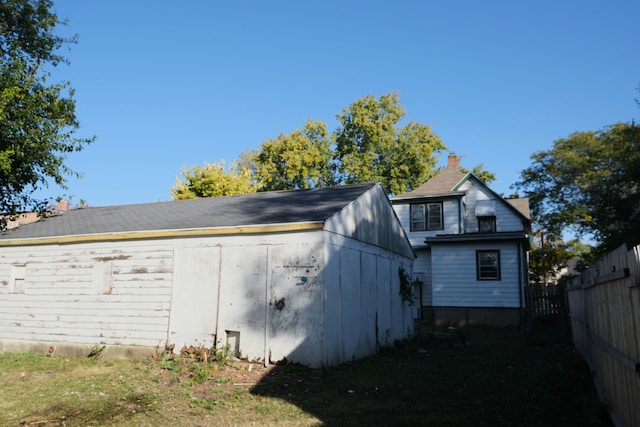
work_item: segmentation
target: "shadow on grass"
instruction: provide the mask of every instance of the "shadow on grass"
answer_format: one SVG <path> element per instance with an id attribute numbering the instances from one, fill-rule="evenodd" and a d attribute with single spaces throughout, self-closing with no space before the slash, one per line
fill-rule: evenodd
<path id="1" fill-rule="evenodd" d="M 95 399 L 90 399 L 89 402 L 67 403 L 57 403 L 51 406 L 31 414 L 20 421 L 20 426 L 44 426 L 48 427 L 72 425 L 114 425 L 114 423 L 124 423 L 145 412 L 153 410 L 155 395 L 146 393 L 134 393 L 126 395 L 123 399 L 119 399 L 105 395 L 98 403 Z"/>
<path id="2" fill-rule="evenodd" d="M 434 334 L 419 336 L 412 340 L 398 343 L 392 348 L 383 348 L 378 355 L 333 368 L 315 370 L 296 365 L 283 365 L 273 368 L 251 392 L 256 395 L 279 398 L 291 403 L 319 419 L 326 425 L 358 426 L 415 425 L 458 426 L 462 425 L 519 426 L 611 426 L 606 409 L 599 401 L 586 364 L 566 341 L 541 337 L 534 343 L 523 341 L 521 330 L 474 327 L 463 332 L 464 340 L 434 339 Z"/>

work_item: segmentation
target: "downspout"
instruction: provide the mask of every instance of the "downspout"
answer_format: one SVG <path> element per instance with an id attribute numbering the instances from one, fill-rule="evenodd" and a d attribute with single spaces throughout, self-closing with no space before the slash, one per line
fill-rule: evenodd
<path id="1" fill-rule="evenodd" d="M 464 196 L 459 199 L 459 229 L 460 234 L 464 234 L 465 233 L 464 224 Z"/>
<path id="2" fill-rule="evenodd" d="M 525 310 L 523 298 L 523 290 L 525 281 L 523 275 L 523 243 L 518 241 L 518 272 L 519 294 L 519 302 L 520 308 L 521 326 L 524 339 L 525 337 L 526 329 L 525 322 Z"/>
<path id="3" fill-rule="evenodd" d="M 270 246 L 267 246 L 266 263 L 265 293 L 265 299 L 264 322 L 264 366 L 267 367 L 270 363 L 269 359 L 268 344 L 268 324 L 269 316 L 268 318 L 269 308 L 269 286 L 271 281 L 270 260 L 271 253 Z"/>
<path id="4" fill-rule="evenodd" d="M 222 264 L 223 266 L 222 259 L 223 253 L 222 246 L 219 246 L 219 251 L 220 251 L 218 259 L 219 260 L 218 271 L 218 282 L 217 297 L 216 318 L 214 344 L 214 348 L 217 348 L 218 341 L 220 337 L 219 334 L 219 321 L 221 301 L 220 300 L 221 296 L 222 278 Z"/>

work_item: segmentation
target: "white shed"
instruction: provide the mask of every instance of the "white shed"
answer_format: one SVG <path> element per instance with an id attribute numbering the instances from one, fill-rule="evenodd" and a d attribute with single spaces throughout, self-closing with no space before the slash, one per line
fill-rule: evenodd
<path id="1" fill-rule="evenodd" d="M 175 345 L 175 352 L 187 346 L 211 348 L 228 344 L 236 356 L 265 363 L 286 360 L 314 367 L 331 366 L 375 353 L 377 348 L 412 335 L 417 310 L 401 299 L 399 268 L 411 273 L 415 254 L 380 184 L 360 184 L 337 187 L 121 206 L 74 209 L 0 234 L 0 351 L 25 351 L 86 352 L 96 344 L 106 345 L 106 351 L 112 355 L 134 357 Z"/>

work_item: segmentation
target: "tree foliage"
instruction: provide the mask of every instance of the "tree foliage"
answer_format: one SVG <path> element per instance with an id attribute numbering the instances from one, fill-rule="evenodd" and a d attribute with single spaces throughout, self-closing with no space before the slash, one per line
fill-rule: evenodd
<path id="1" fill-rule="evenodd" d="M 182 178 L 178 177 L 174 185 L 171 190 L 173 200 L 181 200 L 208 197 L 214 197 L 236 195 L 251 193 L 256 192 L 257 188 L 249 170 L 239 163 L 233 163 L 227 172 L 224 160 L 222 160 L 218 163 L 210 164 L 206 163 L 202 166 L 197 166 L 182 169 Z"/>
<path id="2" fill-rule="evenodd" d="M 532 213 L 542 228 L 558 236 L 567 228 L 572 228 L 580 234 L 590 234 L 604 248 L 614 248 L 623 243 L 637 244 L 640 240 L 640 162 L 640 127 L 633 123 L 618 123 L 597 131 L 577 132 L 566 138 L 555 141 L 552 149 L 534 153 L 531 157 L 533 165 L 521 172 L 520 179 L 514 186 L 524 191 L 525 195 L 530 198 Z"/>
<path id="3" fill-rule="evenodd" d="M 243 158 L 253 171 L 253 176 L 260 184 L 261 191 L 267 191 L 287 189 L 301 189 L 334 185 L 335 181 L 331 163 L 331 142 L 325 123 L 308 120 L 302 128 L 287 135 L 281 134 L 275 139 L 270 139 L 263 143 L 260 149 L 253 152 L 245 153 Z"/>
<path id="4" fill-rule="evenodd" d="M 75 102 L 69 81 L 49 83 L 51 68 L 67 61 L 57 52 L 64 43 L 76 43 L 76 38 L 65 39 L 55 34 L 56 29 L 61 23 L 55 13 L 51 12 L 52 0 L 7 0 L 0 2 L 0 211 L 9 216 L 21 210 L 40 210 L 47 202 L 35 198 L 32 193 L 52 182 L 65 189 L 68 176 L 78 175 L 65 164 L 69 153 L 82 150 L 93 138 L 73 138 L 79 127 L 75 112 Z"/>
<path id="5" fill-rule="evenodd" d="M 573 258 L 583 260 L 582 262 L 590 263 L 591 251 L 591 247 L 577 239 L 573 239 L 566 242 L 559 236 L 551 234 L 547 234 L 542 230 L 536 230 L 533 234 L 532 245 L 529 256 L 529 275 L 531 284 L 536 285 L 556 285 L 561 273 L 563 269 L 567 267 L 569 261 Z M 584 269 L 580 264 L 576 264 L 576 270 L 580 271 Z"/>
<path id="6" fill-rule="evenodd" d="M 447 148 L 429 126 L 412 121 L 399 128 L 399 122 L 406 116 L 397 94 L 388 93 L 377 99 L 371 95 L 357 100 L 337 115 L 340 125 L 335 134 L 335 147 L 334 158 L 341 182 L 349 183 L 378 181 L 382 183 L 387 192 L 391 194 L 400 194 L 413 189 L 423 183 L 435 174 L 437 159 L 434 155 Z"/>
<path id="7" fill-rule="evenodd" d="M 346 183 L 381 182 L 389 194 L 397 194 L 412 190 L 436 174 L 437 154 L 446 148 L 437 135 L 427 126 L 412 121 L 402 127 L 398 125 L 406 113 L 397 94 L 386 94 L 377 99 L 371 95 L 357 100 L 337 115 L 340 125 L 334 133 L 329 134 L 325 123 L 309 119 L 301 128 L 266 141 L 257 149 L 244 152 L 237 164 L 249 171 L 254 183 L 252 190 L 262 191 L 285 190 L 330 186 Z M 186 178 L 197 180 L 201 175 L 201 171 L 182 169 Z M 492 180 L 492 174 L 482 170 L 482 176 Z M 226 180 L 225 174 L 217 174 L 217 179 Z M 193 181 L 184 185 L 195 187 L 197 182 Z M 207 186 L 203 181 L 199 186 Z"/>

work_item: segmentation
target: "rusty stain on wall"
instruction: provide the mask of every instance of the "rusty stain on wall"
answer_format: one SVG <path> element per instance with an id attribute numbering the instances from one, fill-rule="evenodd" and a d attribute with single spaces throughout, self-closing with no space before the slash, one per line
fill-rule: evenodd
<path id="1" fill-rule="evenodd" d="M 129 255 L 120 255 L 116 256 L 110 256 L 100 257 L 94 258 L 98 261 L 104 261 L 102 262 L 117 260 L 124 260 L 129 259 L 132 257 Z"/>

